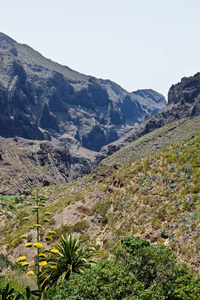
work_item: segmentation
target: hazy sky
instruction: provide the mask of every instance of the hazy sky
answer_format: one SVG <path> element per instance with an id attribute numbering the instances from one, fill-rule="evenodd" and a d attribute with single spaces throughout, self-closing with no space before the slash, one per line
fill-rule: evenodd
<path id="1" fill-rule="evenodd" d="M 27 44 L 48 58 L 82 73 L 100 78 L 109 79 L 119 84 L 128 91 L 134 91 L 138 89 L 151 88 L 167 96 L 168 91 L 171 85 L 177 83 L 183 76 L 190 76 L 200 71 L 200 40 L 199 36 L 200 26 L 200 0 L 194 0 L 112 0 L 1 0 L 0 31 L 8 35 L 19 42 Z"/>

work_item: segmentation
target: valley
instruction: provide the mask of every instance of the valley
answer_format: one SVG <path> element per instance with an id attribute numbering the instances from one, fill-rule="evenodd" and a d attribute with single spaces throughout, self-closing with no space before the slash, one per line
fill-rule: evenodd
<path id="1" fill-rule="evenodd" d="M 81 247 L 92 244 L 96 252 L 101 251 L 102 257 L 97 263 L 97 269 L 88 267 L 89 271 L 102 273 L 101 264 L 112 264 L 119 253 L 128 260 L 134 253 L 138 258 L 136 265 L 144 253 L 139 251 L 144 248 L 154 261 L 152 249 L 163 259 L 167 252 L 173 263 L 170 267 L 177 269 L 176 276 L 167 274 L 164 281 L 172 280 L 176 287 L 180 274 L 190 279 L 191 291 L 185 291 L 185 286 L 181 287 L 184 297 L 162 299 L 190 299 L 197 289 L 200 267 L 199 263 L 200 223 L 200 73 L 182 80 L 169 89 L 168 104 L 162 95 L 150 89 L 129 93 L 113 82 L 84 75 L 49 60 L 28 46 L 19 44 L 4 34 L 0 34 L 0 166 L 1 170 L 0 179 L 0 277 L 3 283 L 9 282 L 22 289 L 28 285 L 39 291 L 39 252 L 31 252 L 29 247 L 44 248 L 44 256 L 53 250 L 54 259 L 59 252 L 56 248 L 62 236 L 69 236 L 79 237 Z M 152 263 L 155 280 L 144 277 L 143 281 L 135 274 L 131 273 L 127 280 L 133 280 L 132 284 L 137 286 L 133 293 L 145 292 L 144 298 L 132 299 L 160 299 L 158 298 L 147 298 L 149 291 L 154 292 L 154 282 L 156 287 L 155 295 L 166 295 L 158 274 L 163 272 L 164 266 L 157 274 L 156 264 Z M 65 279 L 73 296 L 74 290 L 70 283 L 76 280 L 76 275 L 66 275 Z M 41 272 L 48 271 L 48 258 L 40 260 Z M 19 257 L 29 257 L 28 264 L 20 264 Z M 66 295 L 65 287 L 58 280 L 58 287 Z M 29 268 L 33 275 L 32 279 L 25 276 Z M 53 293 L 60 299 L 58 290 L 52 289 Z M 77 279 L 80 284 L 87 274 Z M 59 265 L 52 265 L 50 269 L 56 270 Z M 53 299 L 51 295 L 47 294 L 46 299 Z M 145 256 L 145 266 L 149 265 Z M 15 281 L 17 277 L 23 278 L 23 282 L 19 279 Z M 112 271 L 118 272 L 112 265 Z M 119 260 L 123 267 L 125 262 Z M 34 274 L 36 264 L 38 269 Z"/>

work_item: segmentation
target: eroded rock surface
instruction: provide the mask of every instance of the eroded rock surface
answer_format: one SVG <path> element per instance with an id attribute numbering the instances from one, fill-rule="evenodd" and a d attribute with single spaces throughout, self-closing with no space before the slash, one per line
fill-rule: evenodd
<path id="1" fill-rule="evenodd" d="M 200 115 L 200 73 L 198 73 L 193 76 L 186 78 L 185 76 L 181 81 L 181 82 L 171 87 L 168 94 L 168 103 L 166 107 L 161 111 L 152 116 L 147 116 L 144 121 L 136 127 L 131 130 L 123 136 L 118 140 L 103 147 L 102 148 L 99 156 L 99 160 L 115 152 L 127 144 L 146 134 L 174 121 L 184 118 L 188 118 Z"/>
<path id="2" fill-rule="evenodd" d="M 146 90 L 129 93 L 113 82 L 107 80 L 103 80 L 81 74 L 45 58 L 40 54 L 28 46 L 20 44 L 0 32 L 0 135 L 7 138 L 17 136 L 33 140 L 50 140 L 55 138 L 62 142 L 66 143 L 73 154 L 76 153 L 79 147 L 83 147 L 92 151 L 99 151 L 101 147 L 118 139 L 132 127 L 142 122 L 145 116 L 154 114 L 163 108 L 166 104 L 165 98 L 157 92 L 150 90 Z"/>

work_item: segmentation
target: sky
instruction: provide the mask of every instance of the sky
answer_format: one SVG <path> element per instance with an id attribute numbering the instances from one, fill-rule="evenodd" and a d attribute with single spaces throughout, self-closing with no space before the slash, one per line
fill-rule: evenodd
<path id="1" fill-rule="evenodd" d="M 81 73 L 94 76 L 98 78 L 109 79 L 117 83 L 129 92 L 150 88 L 162 94 L 167 98 L 167 94 L 170 87 L 180 81 L 182 77 L 191 76 L 200 71 L 200 40 L 199 36 L 200 22 L 200 0 L 136 0 L 27 0 L 1 0 L 0 32 L 4 33 L 20 43 L 29 45 L 46 57 L 61 64 L 69 67 Z"/>

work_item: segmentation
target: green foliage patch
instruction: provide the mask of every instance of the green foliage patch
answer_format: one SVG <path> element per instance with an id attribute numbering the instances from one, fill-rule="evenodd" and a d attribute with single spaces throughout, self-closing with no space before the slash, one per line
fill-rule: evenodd
<path id="1" fill-rule="evenodd" d="M 113 251 L 113 256 L 111 260 L 104 260 L 97 263 L 96 266 L 87 270 L 82 274 L 73 274 L 67 281 L 46 293 L 44 299 L 48 300 L 53 299 L 57 300 L 64 299 L 74 299 L 78 300 L 85 299 L 145 299 L 155 299 L 159 300 L 162 299 L 176 300 L 181 299 L 198 299 L 200 296 L 200 283 L 199 278 L 193 275 L 185 264 L 178 264 L 175 256 L 172 251 L 163 245 L 157 246 L 153 246 L 145 240 L 138 238 L 134 240 L 129 237 L 122 239 L 122 246 L 116 246 Z"/>

